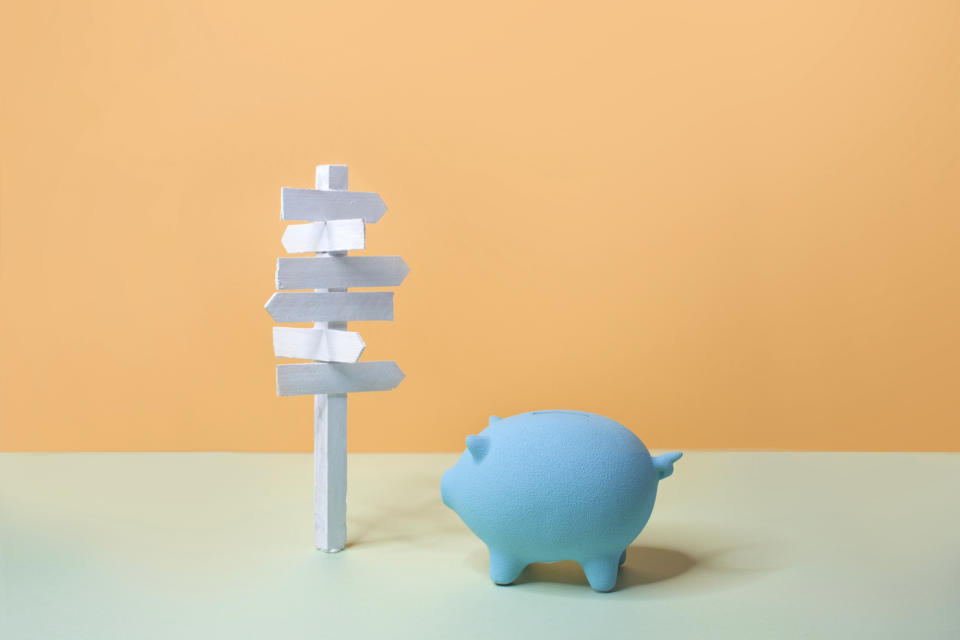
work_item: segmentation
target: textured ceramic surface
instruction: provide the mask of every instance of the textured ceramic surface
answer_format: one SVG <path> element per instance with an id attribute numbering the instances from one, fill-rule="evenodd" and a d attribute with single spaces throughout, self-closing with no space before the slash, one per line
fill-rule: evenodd
<path id="1" fill-rule="evenodd" d="M 511 584 L 529 563 L 574 560 L 580 564 L 593 590 L 610 592 L 616 585 L 619 567 L 625 560 L 626 549 L 647 523 L 653 508 L 659 480 L 668 477 L 681 453 L 675 452 L 652 457 L 640 439 L 621 424 L 599 415 L 568 411 L 536 411 L 503 419 L 492 417 L 489 426 L 478 435 L 469 435 L 466 440 L 467 448 L 454 467 L 443 475 L 441 490 L 443 500 L 490 549 L 490 575 L 495 584 Z"/>

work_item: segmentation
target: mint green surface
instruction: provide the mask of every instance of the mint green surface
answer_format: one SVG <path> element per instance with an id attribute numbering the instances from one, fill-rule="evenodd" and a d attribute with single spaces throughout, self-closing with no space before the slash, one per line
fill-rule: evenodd
<path id="1" fill-rule="evenodd" d="M 350 455 L 348 550 L 331 556 L 312 549 L 312 463 L 306 454 L 0 454 L 0 639 L 364 638 L 644 638 L 960 638 L 960 454 L 780 453 L 691 452 L 684 455 L 682 472 L 662 484 L 653 519 L 631 548 L 616 592 L 601 595 L 588 589 L 579 567 L 571 563 L 530 567 L 515 586 L 497 587 L 489 582 L 485 548 L 439 500 L 440 475 L 458 455 Z"/>

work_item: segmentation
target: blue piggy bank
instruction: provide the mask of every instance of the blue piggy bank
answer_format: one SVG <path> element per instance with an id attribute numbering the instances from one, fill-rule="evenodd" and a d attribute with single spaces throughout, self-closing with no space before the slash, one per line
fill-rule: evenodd
<path id="1" fill-rule="evenodd" d="M 480 434 L 466 437 L 467 450 L 442 477 L 441 492 L 443 503 L 455 511 L 464 522 L 489 548 L 491 579 L 498 584 L 511 584 L 529 563 L 574 560 L 580 564 L 593 590 L 610 591 L 615 587 L 620 566 L 625 560 L 626 549 L 641 531 L 651 515 L 659 480 L 672 475 L 673 463 L 683 455 L 679 451 L 652 457 L 640 439 L 616 421 L 594 414 L 569 411 L 536 411 L 502 419 L 494 417 Z"/>

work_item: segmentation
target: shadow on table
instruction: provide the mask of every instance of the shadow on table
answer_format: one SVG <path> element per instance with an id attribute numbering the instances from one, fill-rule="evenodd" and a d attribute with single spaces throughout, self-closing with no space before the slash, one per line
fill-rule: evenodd
<path id="1" fill-rule="evenodd" d="M 697 562 L 693 557 L 681 551 L 666 548 L 645 546 L 632 546 L 628 548 L 626 563 L 622 566 L 616 590 L 622 590 L 630 587 L 655 583 L 671 579 L 681 575 L 696 566 Z M 589 586 L 580 565 L 572 561 L 552 563 L 538 563 L 528 566 L 515 583 L 517 585 L 535 582 L 550 582 Z"/>
<path id="2" fill-rule="evenodd" d="M 407 471 L 400 477 L 383 477 L 381 482 L 390 484 L 394 490 L 388 493 L 376 490 L 377 483 L 367 484 L 368 494 L 357 493 L 351 500 L 351 507 L 348 511 L 348 534 L 347 547 L 381 544 L 408 543 L 419 547 L 447 537 L 467 535 L 466 529 L 455 514 L 443 505 L 440 494 L 440 479 L 446 466 L 428 466 Z"/>
<path id="3" fill-rule="evenodd" d="M 376 544 L 410 543 L 420 547 L 437 541 L 437 539 L 465 535 L 463 526 L 454 514 L 446 512 L 438 497 L 400 505 L 379 505 L 374 515 L 351 516 L 347 547 L 362 546 Z"/>
<path id="4" fill-rule="evenodd" d="M 725 545 L 711 549 L 698 549 L 694 547 L 683 551 L 674 548 L 640 545 L 628 547 L 626 562 L 621 568 L 615 592 L 629 592 L 635 588 L 645 597 L 658 596 L 670 597 L 679 593 L 712 592 L 725 589 L 757 578 L 768 572 L 777 571 L 785 565 L 784 549 L 768 544 Z M 546 587 L 544 592 L 578 594 L 590 588 L 579 564 L 572 561 L 551 563 L 530 564 L 513 584 L 524 589 Z M 470 555 L 467 563 L 487 581 L 488 558 L 485 552 L 477 552 Z M 558 591 L 550 586 L 566 586 L 571 588 Z"/>

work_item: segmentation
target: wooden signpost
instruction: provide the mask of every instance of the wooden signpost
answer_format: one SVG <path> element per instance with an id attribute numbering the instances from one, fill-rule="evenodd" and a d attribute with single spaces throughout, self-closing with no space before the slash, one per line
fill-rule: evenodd
<path id="1" fill-rule="evenodd" d="M 358 333 L 347 330 L 347 321 L 393 320 L 393 292 L 346 292 L 349 287 L 380 287 L 400 285 L 410 270 L 400 256 L 348 257 L 347 251 L 365 248 L 365 225 L 380 220 L 387 207 L 377 193 L 347 192 L 348 172 L 345 165 L 319 165 L 316 170 L 316 189 L 282 188 L 281 218 L 310 222 L 288 226 L 281 241 L 288 253 L 317 252 L 316 257 L 278 258 L 275 293 L 266 304 L 266 310 L 276 322 L 314 322 L 314 328 L 274 327 L 274 355 L 315 361 L 311 363 L 277 365 L 277 391 L 279 396 L 314 395 L 314 477 L 315 545 L 325 552 L 341 551 L 346 544 L 347 392 L 391 390 L 402 381 L 404 374 L 394 362 L 357 362 L 366 345 Z"/>

